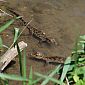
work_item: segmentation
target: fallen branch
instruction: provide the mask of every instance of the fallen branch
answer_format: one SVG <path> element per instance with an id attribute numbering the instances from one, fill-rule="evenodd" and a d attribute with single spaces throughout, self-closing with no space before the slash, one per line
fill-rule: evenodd
<path id="1" fill-rule="evenodd" d="M 5 54 L 1 56 L 0 61 L 0 71 L 1 73 L 4 69 L 13 59 L 14 58 L 18 55 L 17 48 L 16 46 L 12 48 L 7 50 Z M 24 42 L 22 41 L 18 43 L 20 50 L 21 52 L 26 46 L 27 48 L 27 44 Z"/>

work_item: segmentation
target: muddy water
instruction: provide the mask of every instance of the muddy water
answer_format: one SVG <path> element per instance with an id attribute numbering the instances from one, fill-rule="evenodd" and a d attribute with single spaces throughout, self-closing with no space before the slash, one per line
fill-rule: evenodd
<path id="1" fill-rule="evenodd" d="M 20 41 L 22 40 L 26 42 L 28 45 L 27 50 L 26 48 L 27 56 L 27 72 L 29 72 L 31 66 L 33 67 L 33 71 L 37 71 L 41 73 L 44 73 L 54 68 L 55 66 L 53 65 L 43 66 L 43 62 L 40 62 L 29 59 L 30 55 L 29 54 L 34 50 L 42 52 L 47 56 L 55 56 L 68 57 L 70 54 L 72 50 L 76 39 L 79 34 L 84 34 L 85 32 L 85 28 L 84 30 L 85 24 L 85 20 L 84 22 L 85 16 L 85 0 L 50 0 L 9 0 L 6 2 L 0 2 L 1 8 L 3 9 L 5 8 L 4 5 L 9 6 L 19 13 L 22 17 L 23 15 L 24 20 L 28 22 L 29 21 L 32 19 L 34 20 L 31 23 L 31 25 L 45 32 L 47 36 L 54 38 L 58 44 L 59 45 L 50 47 L 43 43 L 41 47 L 38 43 L 38 40 L 33 37 L 28 35 L 29 33 L 28 29 L 25 30 L 22 35 L 20 39 Z M 8 46 L 12 43 L 13 37 L 12 38 L 13 32 L 13 27 L 19 27 L 20 29 L 20 30 L 24 28 L 19 24 L 16 23 L 14 26 L 12 26 L 7 30 L 3 33 L 4 44 L 8 45 Z M 9 73 L 14 73 L 18 74 L 19 73 L 19 69 L 17 65 L 18 65 L 18 60 L 16 57 L 16 62 L 12 67 L 8 68 L 6 72 Z M 15 85 L 11 83 L 10 85 Z M 49 84 L 47 85 L 51 85 L 53 84 Z"/>

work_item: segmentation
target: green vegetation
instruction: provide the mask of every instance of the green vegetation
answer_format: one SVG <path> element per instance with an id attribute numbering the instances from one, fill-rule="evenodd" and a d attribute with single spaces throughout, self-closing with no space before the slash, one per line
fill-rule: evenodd
<path id="1" fill-rule="evenodd" d="M 51 71 L 50 71 L 44 75 L 38 72 L 35 72 L 32 68 L 32 66 L 28 67 L 29 69 L 30 67 L 30 71 L 28 76 L 26 73 L 26 52 L 24 48 L 24 53 L 22 56 L 22 52 L 21 54 L 18 44 L 18 39 L 20 36 L 22 32 L 20 33 L 18 28 L 14 28 L 14 40 L 12 46 L 11 44 L 9 48 L 11 48 L 13 46 L 17 45 L 17 49 L 19 58 L 19 65 L 20 71 L 20 75 L 10 74 L 0 73 L 0 85 L 9 85 L 9 83 L 11 80 L 16 81 L 21 81 L 22 83 L 22 85 L 37 85 L 37 83 L 41 81 L 41 84 L 39 85 L 48 85 L 48 84 L 50 80 L 53 84 L 54 85 L 85 85 L 85 35 L 79 37 L 75 44 L 74 49 L 69 57 L 68 56 L 64 63 L 64 65 L 59 65 L 54 68 L 56 69 L 54 69 Z M 14 18 L 16 19 L 12 19 L 6 22 L 5 24 L 0 27 L 0 33 L 7 29 L 10 25 L 14 23 L 15 20 L 21 18 L 19 17 Z M 1 36 L 0 37 L 0 50 L 3 46 L 3 40 Z M 55 75 L 60 77 L 57 79 L 53 77 L 56 76 Z M 34 76 L 36 76 L 36 79 L 33 79 Z"/>

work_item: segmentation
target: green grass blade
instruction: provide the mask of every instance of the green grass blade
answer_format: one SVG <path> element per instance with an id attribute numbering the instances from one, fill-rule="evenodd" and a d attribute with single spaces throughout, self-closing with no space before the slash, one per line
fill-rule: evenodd
<path id="1" fill-rule="evenodd" d="M 12 20 L 7 21 L 5 24 L 0 27 L 0 33 L 9 27 L 14 21 L 14 19 L 10 19 Z"/>
<path id="2" fill-rule="evenodd" d="M 32 85 L 33 80 L 32 76 L 33 72 L 32 74 L 32 68 L 31 66 L 29 77 L 28 81 L 28 85 Z"/>
<path id="3" fill-rule="evenodd" d="M 19 29 L 18 28 L 14 28 L 14 39 L 13 43 L 15 43 L 17 41 L 19 34 Z"/>
<path id="4" fill-rule="evenodd" d="M 39 73 L 35 72 L 34 74 L 37 76 L 47 79 L 48 77 L 49 80 L 55 82 L 53 83 L 61 84 L 61 81 L 47 76 L 43 75 Z M 45 85 L 49 82 L 47 82 L 43 85 Z M 42 84 L 41 83 L 41 85 L 42 85 Z"/>
<path id="5" fill-rule="evenodd" d="M 4 85 L 8 85 L 8 80 L 4 80 Z"/>
<path id="6" fill-rule="evenodd" d="M 23 16 L 19 16 L 15 18 L 16 20 L 21 18 Z"/>
<path id="7" fill-rule="evenodd" d="M 33 85 L 37 83 L 38 82 L 44 78 L 39 78 L 35 80 L 32 82 Z"/>
<path id="8" fill-rule="evenodd" d="M 11 74 L 7 74 L 3 73 L 5 74 L 1 73 L 0 74 L 0 78 L 3 79 L 13 80 L 20 81 L 28 81 L 28 79 L 23 77 Z"/>
<path id="9" fill-rule="evenodd" d="M 78 51 L 79 50 L 78 47 L 79 36 L 76 40 L 76 42 L 74 47 L 75 55 L 74 53 L 73 57 L 75 61 L 75 66 L 78 62 L 78 56 L 79 58 Z"/>
<path id="10" fill-rule="evenodd" d="M 3 85 L 3 81 L 0 77 L 0 85 Z"/>
<path id="11" fill-rule="evenodd" d="M 82 39 L 85 40 L 85 35 L 83 35 L 79 37 Z"/>
<path id="12" fill-rule="evenodd" d="M 31 83 L 33 84 L 35 84 L 44 78 L 38 78 Z M 45 74 L 47 74 L 47 75 L 51 73 L 53 70 L 51 70 Z"/>
<path id="13" fill-rule="evenodd" d="M 60 79 L 62 83 L 65 78 L 70 66 L 71 61 L 71 57 L 68 57 L 65 61 L 62 73 L 61 78 Z"/>
<path id="14" fill-rule="evenodd" d="M 23 71 L 22 66 L 23 68 L 22 61 L 22 56 L 20 50 L 20 49 L 17 42 L 16 42 L 18 54 L 19 58 L 19 62 L 20 70 L 20 75 L 23 76 Z"/>
<path id="15" fill-rule="evenodd" d="M 21 18 L 19 17 L 14 18 L 16 19 L 11 19 L 6 22 L 5 24 L 0 27 L 0 33 L 6 29 L 12 24 L 13 24 L 15 20 Z"/>
<path id="16" fill-rule="evenodd" d="M 23 61 L 23 68 L 22 66 L 23 70 L 23 77 L 26 78 L 26 50 L 24 48 L 24 54 L 23 58 L 24 56 Z M 26 85 L 26 82 L 23 82 L 23 85 Z"/>
<path id="17" fill-rule="evenodd" d="M 0 37 L 0 50 L 3 46 L 3 44 L 1 36 Z"/>
<path id="18" fill-rule="evenodd" d="M 57 66 L 55 70 L 53 70 L 53 71 L 42 83 L 41 85 L 46 85 L 49 81 L 60 69 L 61 64 L 60 66 L 59 64 L 58 68 Z M 60 83 L 59 81 L 58 83 Z M 56 79 L 56 81 L 57 81 L 57 80 Z"/>
<path id="19" fill-rule="evenodd" d="M 26 50 L 24 48 L 24 53 L 23 64 L 23 76 L 26 77 Z"/>

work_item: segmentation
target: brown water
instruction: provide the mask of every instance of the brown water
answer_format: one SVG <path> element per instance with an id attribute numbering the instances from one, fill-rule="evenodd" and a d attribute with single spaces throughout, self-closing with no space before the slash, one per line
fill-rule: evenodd
<path id="1" fill-rule="evenodd" d="M 22 17 L 23 15 L 24 20 L 28 22 L 29 21 L 33 18 L 33 22 L 32 20 L 31 25 L 45 32 L 47 36 L 54 38 L 58 43 L 58 46 L 50 47 L 45 44 L 41 44 L 43 45 L 41 46 L 38 45 L 38 40 L 34 38 L 33 37 L 28 35 L 29 33 L 28 29 L 25 30 L 22 35 L 20 39 L 20 41 L 22 40 L 28 44 L 28 46 L 26 50 L 27 56 L 27 71 L 29 74 L 30 66 L 34 67 L 33 68 L 33 71 L 37 71 L 38 72 L 43 73 L 47 72 L 55 67 L 56 66 L 52 65 L 51 64 L 44 67 L 43 64 L 43 62 L 40 62 L 29 59 L 30 56 L 29 55 L 33 50 L 40 51 L 44 53 L 45 53 L 46 56 L 55 56 L 68 57 L 70 55 L 77 37 L 78 35 L 79 37 L 79 33 L 82 34 L 84 34 L 85 32 L 85 28 L 84 30 L 85 24 L 85 20 L 84 22 L 85 14 L 85 0 L 50 0 L 7 0 L 7 2 L 0 2 L 0 6 L 4 11 L 6 6 L 9 6 L 19 13 Z M 19 27 L 20 29 L 20 30 L 24 28 L 18 23 L 15 23 L 15 25 L 12 25 L 9 29 L 2 33 L 3 40 L 4 44 L 8 45 L 8 46 L 12 43 L 13 37 L 13 27 Z M 13 66 L 8 68 L 6 71 L 8 73 L 14 73 L 19 74 L 18 60 L 16 57 L 16 62 Z M 10 82 L 10 85 L 16 85 L 19 83 L 17 82 Z M 7 19 L 5 18 L 1 18 L 1 22 L 2 22 Z M 46 84 L 49 85 L 53 85 L 51 84 Z"/>

